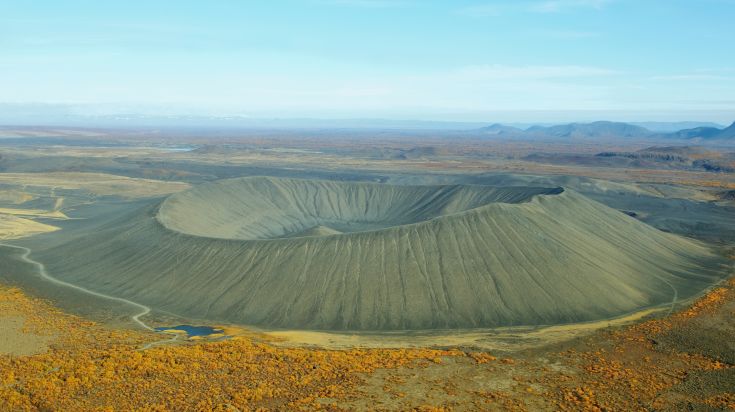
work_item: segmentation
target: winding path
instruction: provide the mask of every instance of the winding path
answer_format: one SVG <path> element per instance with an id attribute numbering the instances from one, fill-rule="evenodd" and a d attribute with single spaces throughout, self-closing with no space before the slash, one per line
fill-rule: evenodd
<path id="1" fill-rule="evenodd" d="M 143 322 L 140 318 L 147 315 L 151 312 L 151 308 L 136 302 L 124 298 L 116 297 L 93 291 L 55 278 L 49 275 L 44 264 L 34 260 L 29 257 L 32 251 L 26 247 L 13 245 L 5 243 L 0 243 L 0 246 L 17 249 L 23 251 L 20 257 L 21 260 L 37 267 L 39 275 L 44 279 L 53 283 L 80 291 L 84 293 L 105 299 L 121 302 L 140 309 L 141 311 L 131 316 L 131 320 L 141 327 L 152 332 L 156 332 L 154 328 Z M 149 343 L 143 346 L 140 350 L 144 350 L 157 345 L 176 341 L 179 335 L 172 332 L 173 338 Z"/>
<path id="2" fill-rule="evenodd" d="M 676 287 L 670 282 L 659 276 L 654 274 L 654 278 L 655 277 L 670 287 L 673 292 L 672 300 L 670 304 L 670 307 L 666 315 L 667 317 L 671 315 L 673 312 L 677 303 L 678 303 L 678 291 Z"/>
<path id="3" fill-rule="evenodd" d="M 32 250 L 26 247 L 0 243 L 1 246 L 22 250 L 23 254 L 19 257 L 23 261 L 36 266 L 41 277 L 53 283 L 67 287 L 95 296 L 110 300 L 122 302 L 140 309 L 142 311 L 130 317 L 134 322 L 143 328 L 152 331 L 155 329 L 141 321 L 140 318 L 150 313 L 150 307 L 122 298 L 112 296 L 100 293 L 57 279 L 49 275 L 44 264 L 34 260 L 29 257 Z"/>

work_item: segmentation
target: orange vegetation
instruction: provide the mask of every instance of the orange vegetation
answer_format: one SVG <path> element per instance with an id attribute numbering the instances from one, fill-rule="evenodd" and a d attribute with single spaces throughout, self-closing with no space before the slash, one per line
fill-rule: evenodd
<path id="1" fill-rule="evenodd" d="M 687 322 L 696 322 L 720 309 L 725 302 L 735 300 L 735 278 L 731 278 L 723 287 L 716 288 L 698 300 L 689 308 L 665 319 L 654 319 L 610 333 L 603 345 L 595 342 L 595 350 L 578 351 L 571 349 L 561 355 L 577 365 L 585 373 L 581 378 L 587 386 L 562 389 L 559 405 L 561 410 L 635 410 L 660 409 L 668 402 L 661 395 L 676 385 L 683 382 L 687 376 L 697 371 L 720 370 L 735 367 L 700 354 L 671 351 L 656 351 L 654 338 Z M 734 398 L 729 392 L 710 399 L 698 399 L 703 403 L 720 407 L 725 406 L 735 409 Z"/>
<path id="2" fill-rule="evenodd" d="M 683 399 L 715 408 L 735 408 L 733 391 L 699 396 L 675 392 L 678 385 L 695 373 L 724 371 L 734 366 L 700 354 L 657 349 L 656 338 L 682 325 L 690 325 L 731 312 L 735 298 L 735 278 L 698 299 L 690 308 L 675 315 L 609 331 L 603 331 L 579 341 L 571 341 L 562 352 L 545 350 L 503 359 L 478 351 L 418 349 L 369 349 L 329 350 L 310 348 L 282 348 L 246 335 L 222 341 L 200 341 L 139 350 L 145 343 L 161 338 L 149 333 L 113 330 L 62 312 L 43 301 L 28 297 L 16 289 L 0 287 L 0 316 L 23 316 L 27 333 L 55 336 L 47 353 L 17 357 L 0 354 L 0 404 L 9 410 L 130 411 L 343 410 L 359 404 L 361 398 L 374 408 L 377 399 L 400 410 L 431 411 L 468 410 L 531 410 L 592 411 L 676 409 L 676 401 Z M 442 393 L 437 399 L 415 393 L 417 382 L 430 382 L 426 394 Z M 370 376 L 382 376 L 376 393 L 367 387 Z M 485 383 L 505 379 L 506 385 L 485 387 Z M 435 402 L 437 406 L 416 406 L 426 402 Z"/>
<path id="3" fill-rule="evenodd" d="M 725 393 L 727 394 L 718 395 L 714 397 L 705 400 L 705 404 L 718 409 L 726 409 L 735 410 L 735 393 Z"/>
<path id="4" fill-rule="evenodd" d="M 138 350 L 141 344 L 156 337 L 131 331 L 111 331 L 100 326 L 60 312 L 44 302 L 27 297 L 17 290 L 0 287 L 0 298 L 3 308 L 13 308 L 16 313 L 26 317 L 26 328 L 33 333 L 50 333 L 58 336 L 48 353 L 22 357 L 0 356 L 0 404 L 14 410 L 94 410 L 98 411 L 127 410 L 161 411 L 170 410 L 228 410 L 233 407 L 240 410 L 288 408 L 310 410 L 319 409 L 336 410 L 334 402 L 353 395 L 351 391 L 361 380 L 361 374 L 369 373 L 378 368 L 420 367 L 441 362 L 441 357 L 465 355 L 459 351 L 420 349 L 355 349 L 343 351 L 300 348 L 281 348 L 240 337 L 224 341 L 152 348 L 145 351 Z"/>
<path id="5" fill-rule="evenodd" d="M 473 359 L 479 364 L 483 364 L 492 361 L 496 360 L 497 358 L 487 353 L 481 352 L 469 352 L 467 355 Z"/>
<path id="6" fill-rule="evenodd" d="M 721 287 L 713 289 L 713 290 L 702 298 L 697 301 L 688 309 L 675 315 L 675 318 L 688 318 L 695 317 L 705 311 L 712 310 L 724 301 L 727 295 L 728 289 Z M 733 283 L 732 279 L 729 283 Z"/>

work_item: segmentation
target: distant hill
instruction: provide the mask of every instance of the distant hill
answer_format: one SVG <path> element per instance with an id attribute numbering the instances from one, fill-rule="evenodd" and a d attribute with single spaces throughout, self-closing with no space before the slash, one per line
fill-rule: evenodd
<path id="1" fill-rule="evenodd" d="M 596 155 L 597 158 L 616 158 L 625 160 L 619 165 L 630 165 L 632 161 L 637 165 L 654 162 L 676 168 L 683 167 L 692 170 L 702 170 L 712 172 L 718 172 L 731 173 L 735 172 L 735 155 L 712 151 L 700 146 L 653 146 L 633 152 L 601 152 Z"/>
<path id="2" fill-rule="evenodd" d="M 503 137 L 537 139 L 537 140 L 596 139 L 612 138 L 617 139 L 637 139 L 650 138 L 658 140 L 677 139 L 685 139 L 715 141 L 735 140 L 735 123 L 725 128 L 702 126 L 665 133 L 648 129 L 639 125 L 620 122 L 602 121 L 598 121 L 590 123 L 576 123 L 548 126 L 532 126 L 525 130 L 518 128 L 497 123 L 476 130 L 482 134 Z M 658 127 L 664 127 L 668 125 L 673 125 L 677 123 L 661 123 Z M 681 122 L 678 124 L 698 124 L 693 122 Z"/>
<path id="3" fill-rule="evenodd" d="M 724 140 L 735 139 L 735 122 L 728 127 L 723 129 L 712 127 L 699 127 L 691 129 L 686 129 L 673 133 L 669 134 L 670 137 L 684 139 L 720 140 Z"/>
<path id="4" fill-rule="evenodd" d="M 621 122 L 598 121 L 590 123 L 575 123 L 551 126 L 533 126 L 525 130 L 503 125 L 497 124 L 480 129 L 481 132 L 502 136 L 519 136 L 540 139 L 585 139 L 608 138 L 641 138 L 655 135 L 655 133 L 645 128 Z"/>
<path id="5" fill-rule="evenodd" d="M 731 139 L 735 138 L 735 122 L 733 122 L 730 126 L 722 130 L 722 134 L 721 132 L 719 136 L 718 134 L 718 138 L 725 139 Z"/>
<path id="6" fill-rule="evenodd" d="M 497 135 L 520 135 L 524 133 L 524 130 L 515 127 L 504 125 L 497 123 L 480 129 L 479 130 L 485 133 Z"/>
<path id="7" fill-rule="evenodd" d="M 539 133 L 546 136 L 555 137 L 586 138 L 613 137 L 618 137 L 633 138 L 650 136 L 654 133 L 642 127 L 619 122 L 599 121 L 591 123 L 575 123 L 544 128 L 536 128 L 534 133 Z"/>
<path id="8" fill-rule="evenodd" d="M 686 129 L 691 129 L 701 127 L 723 128 L 724 126 L 718 123 L 710 122 L 679 121 L 681 122 L 630 122 L 630 124 L 648 129 L 654 132 L 663 133 L 671 133 Z"/>

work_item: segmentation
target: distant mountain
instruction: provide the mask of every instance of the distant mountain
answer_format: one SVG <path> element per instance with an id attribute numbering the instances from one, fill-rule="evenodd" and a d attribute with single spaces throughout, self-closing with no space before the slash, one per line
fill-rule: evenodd
<path id="1" fill-rule="evenodd" d="M 535 128 L 534 132 L 548 137 L 571 138 L 601 138 L 606 137 L 629 138 L 637 138 L 650 136 L 654 133 L 642 127 L 619 122 L 598 121 L 591 123 L 575 123 L 544 128 Z"/>
<path id="2" fill-rule="evenodd" d="M 645 138 L 658 140 L 677 139 L 705 140 L 711 141 L 735 140 L 735 123 L 725 128 L 703 126 L 675 131 L 668 133 L 656 132 L 644 127 L 629 123 L 605 121 L 598 121 L 590 123 L 576 123 L 548 126 L 532 126 L 525 130 L 510 126 L 497 123 L 477 130 L 486 135 L 548 140 L 585 139 L 645 139 Z M 681 122 L 681 124 L 697 124 L 693 122 Z"/>
<path id="3" fill-rule="evenodd" d="M 524 133 L 524 130 L 515 127 L 504 125 L 498 123 L 494 123 L 496 124 L 478 129 L 482 132 L 495 135 L 519 135 Z"/>
<path id="4" fill-rule="evenodd" d="M 725 139 L 734 139 L 735 137 L 735 122 L 733 122 L 730 126 L 724 129 L 723 129 L 722 133 L 718 136 L 718 138 Z"/>
<path id="5" fill-rule="evenodd" d="M 723 129 L 712 127 L 699 127 L 691 129 L 686 129 L 667 135 L 670 137 L 682 139 L 691 139 L 714 140 L 724 140 L 735 139 L 735 122 L 728 127 Z"/>
<path id="6" fill-rule="evenodd" d="M 585 139 L 608 138 L 639 138 L 648 137 L 654 135 L 655 133 L 645 128 L 625 123 L 605 121 L 599 121 L 591 123 L 577 123 L 549 126 L 533 126 L 525 130 L 499 124 L 495 124 L 479 130 L 485 133 L 497 135 L 526 137 L 538 139 Z"/>
<path id="7" fill-rule="evenodd" d="M 686 129 L 692 129 L 700 127 L 704 127 L 721 128 L 725 126 L 717 123 L 711 122 L 679 121 L 681 122 L 630 122 L 629 124 L 646 128 L 654 132 L 665 133 L 671 133 Z"/>

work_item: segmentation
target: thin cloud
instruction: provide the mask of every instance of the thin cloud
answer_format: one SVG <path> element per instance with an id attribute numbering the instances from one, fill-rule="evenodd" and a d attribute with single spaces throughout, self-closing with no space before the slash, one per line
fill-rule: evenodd
<path id="1" fill-rule="evenodd" d="M 688 73 L 686 74 L 665 75 L 659 76 L 652 76 L 650 80 L 661 81 L 695 81 L 710 80 L 717 81 L 732 80 L 726 76 L 710 74 L 694 73 Z"/>
<path id="2" fill-rule="evenodd" d="M 407 1 L 395 0 L 323 0 L 318 3 L 329 5 L 350 7 L 367 8 L 388 8 L 401 7 L 407 5 Z"/>
<path id="3" fill-rule="evenodd" d="M 495 65 L 477 65 L 460 68 L 457 72 L 459 75 L 474 78 L 501 79 L 539 79 L 570 78 L 608 76 L 613 75 L 620 74 L 620 72 L 613 70 L 604 68 L 588 66 L 569 65 L 557 66 L 517 66 Z"/>
<path id="4" fill-rule="evenodd" d="M 544 1 L 530 1 L 500 2 L 476 4 L 455 10 L 456 14 L 472 17 L 492 17 L 510 13 L 556 13 L 573 9 L 590 9 L 601 10 L 613 0 L 546 0 Z"/>
<path id="5" fill-rule="evenodd" d="M 550 37 L 560 39 L 578 39 L 599 37 L 601 33 L 590 31 L 564 30 L 547 30 L 539 32 L 542 36 Z"/>
<path id="6" fill-rule="evenodd" d="M 595 9 L 599 10 L 611 2 L 611 0 L 546 0 L 548 1 L 536 2 L 530 5 L 528 10 L 533 12 L 544 13 L 555 13 L 570 9 L 585 8 L 590 9 Z"/>
<path id="7" fill-rule="evenodd" d="M 492 17 L 501 15 L 508 11 L 507 5 L 493 4 L 484 4 L 480 5 L 476 5 L 466 7 L 456 10 L 456 14 L 471 17 Z"/>

